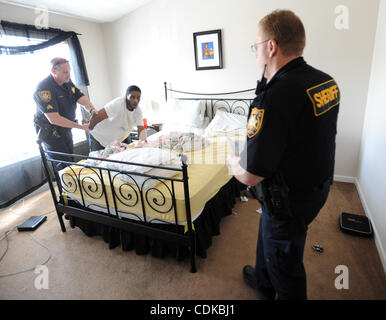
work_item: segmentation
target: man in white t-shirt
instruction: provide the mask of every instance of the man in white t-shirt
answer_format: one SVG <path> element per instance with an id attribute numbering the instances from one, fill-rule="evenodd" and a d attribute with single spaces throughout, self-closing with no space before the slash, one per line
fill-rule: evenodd
<path id="1" fill-rule="evenodd" d="M 111 143 L 124 141 L 130 134 L 134 126 L 138 126 L 138 135 L 141 141 L 146 140 L 146 131 L 143 126 L 142 111 L 138 105 L 141 97 L 141 91 L 139 87 L 133 85 L 127 88 L 125 96 L 116 98 L 108 103 L 95 114 L 91 117 L 89 125 L 90 134 L 89 135 L 89 146 L 90 152 L 103 149 Z"/>

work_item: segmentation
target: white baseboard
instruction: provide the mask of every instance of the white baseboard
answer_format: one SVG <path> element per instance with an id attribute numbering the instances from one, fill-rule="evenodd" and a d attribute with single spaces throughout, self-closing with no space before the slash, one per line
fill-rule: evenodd
<path id="1" fill-rule="evenodd" d="M 355 179 L 355 183 L 361 202 L 366 215 L 370 221 L 373 229 L 375 242 L 379 256 L 380 256 L 381 262 L 383 266 L 385 274 L 386 274 L 386 253 L 382 244 L 380 240 L 379 234 L 377 230 L 377 226 L 373 223 L 373 217 L 367 203 L 359 181 L 356 177 Z"/>
<path id="2" fill-rule="evenodd" d="M 353 177 L 338 175 L 334 175 L 334 181 L 350 183 L 354 183 L 355 185 L 356 181 L 356 179 L 357 178 Z"/>

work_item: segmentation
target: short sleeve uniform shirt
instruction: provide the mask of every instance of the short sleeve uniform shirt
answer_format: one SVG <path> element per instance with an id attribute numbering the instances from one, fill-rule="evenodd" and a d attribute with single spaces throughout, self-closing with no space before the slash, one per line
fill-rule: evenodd
<path id="1" fill-rule="evenodd" d="M 331 76 L 308 65 L 303 58 L 299 57 L 293 60 L 279 70 L 268 83 L 263 91 L 257 95 L 250 107 L 247 129 L 247 145 L 241 155 L 240 165 L 250 173 L 267 178 L 278 172 L 282 174 L 290 189 L 302 191 L 319 185 L 332 176 L 334 171 L 335 143 L 338 109 L 339 111 L 340 92 L 336 82 Z"/>
<path id="2" fill-rule="evenodd" d="M 36 115 L 39 119 L 40 122 L 50 126 L 48 119 L 43 115 L 46 113 L 58 112 L 62 116 L 74 122 L 76 118 L 76 112 L 77 100 L 84 95 L 79 88 L 76 87 L 71 80 L 67 83 L 65 83 L 61 86 L 57 83 L 51 75 L 50 75 L 39 83 L 35 92 L 34 93 L 34 99 L 36 103 Z"/>

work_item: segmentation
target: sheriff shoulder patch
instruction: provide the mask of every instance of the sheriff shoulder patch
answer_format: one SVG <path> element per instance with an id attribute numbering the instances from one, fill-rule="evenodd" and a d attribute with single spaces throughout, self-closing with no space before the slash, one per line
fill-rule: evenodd
<path id="1" fill-rule="evenodd" d="M 75 94 L 75 87 L 72 87 L 72 93 Z"/>
<path id="2" fill-rule="evenodd" d="M 307 88 L 307 93 L 313 105 L 314 113 L 315 116 L 319 116 L 325 113 L 340 103 L 340 92 L 337 84 L 334 79 L 332 79 L 328 81 L 308 89 Z"/>
<path id="3" fill-rule="evenodd" d="M 51 99 L 51 92 L 49 90 L 45 90 L 43 91 L 38 91 L 38 95 L 40 99 L 44 102 L 48 103 Z"/>
<path id="4" fill-rule="evenodd" d="M 247 126 L 247 134 L 248 138 L 251 138 L 255 136 L 259 131 L 261 127 L 263 121 L 264 113 L 264 109 L 253 108 L 250 115 Z"/>

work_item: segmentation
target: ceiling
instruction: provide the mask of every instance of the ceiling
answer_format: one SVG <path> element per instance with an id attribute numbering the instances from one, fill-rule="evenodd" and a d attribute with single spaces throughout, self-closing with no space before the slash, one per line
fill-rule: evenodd
<path id="1" fill-rule="evenodd" d="M 52 13 L 56 13 L 60 14 L 98 22 L 109 22 L 114 21 L 134 10 L 148 3 L 153 0 L 0 0 L 0 2 L 10 4 L 31 8 L 43 8 Z"/>

